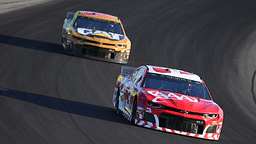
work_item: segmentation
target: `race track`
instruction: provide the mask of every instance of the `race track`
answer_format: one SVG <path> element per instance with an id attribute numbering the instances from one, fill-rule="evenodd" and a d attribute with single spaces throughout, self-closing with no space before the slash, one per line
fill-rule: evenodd
<path id="1" fill-rule="evenodd" d="M 161 1 L 149 0 L 145 1 L 127 0 L 114 1 L 110 0 L 56 0 L 0 15 L 0 144 L 8 144 L 17 143 L 22 144 L 69 144 L 73 143 L 112 144 L 126 143 L 141 144 L 165 143 L 200 144 L 204 143 L 227 144 L 255 143 L 256 139 L 256 39 L 256 0 L 171 0 Z M 133 125 L 123 118 L 115 114 L 111 101 L 116 80 L 122 65 L 65 55 L 59 47 L 61 30 L 66 11 L 87 10 L 107 13 L 118 16 L 121 20 L 132 43 L 131 55 L 128 66 L 137 66 L 144 64 L 159 65 L 193 72 L 201 76 L 206 83 L 214 99 L 224 110 L 224 123 L 221 136 L 219 141 L 211 141 L 151 130 Z"/>

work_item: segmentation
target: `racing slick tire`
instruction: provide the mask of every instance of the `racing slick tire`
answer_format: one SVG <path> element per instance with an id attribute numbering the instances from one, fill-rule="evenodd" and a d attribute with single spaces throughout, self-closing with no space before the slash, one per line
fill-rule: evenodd
<path id="1" fill-rule="evenodd" d="M 119 99 L 120 95 L 119 88 L 117 92 L 116 99 L 115 110 L 118 115 L 121 115 L 121 111 L 119 109 Z"/>
<path id="2" fill-rule="evenodd" d="M 61 40 L 61 45 L 64 52 L 65 54 L 67 52 L 66 48 L 67 44 L 66 45 L 66 40 L 67 39 L 63 38 Z"/>
<path id="3" fill-rule="evenodd" d="M 135 123 L 135 118 L 137 118 L 136 114 L 137 110 L 137 97 L 135 97 L 133 104 L 132 113 L 131 118 L 132 116 L 131 121 L 133 123 Z"/>

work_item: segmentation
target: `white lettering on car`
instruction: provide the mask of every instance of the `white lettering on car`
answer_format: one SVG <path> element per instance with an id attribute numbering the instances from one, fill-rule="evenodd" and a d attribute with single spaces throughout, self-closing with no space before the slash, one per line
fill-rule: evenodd
<path id="1" fill-rule="evenodd" d="M 148 93 L 154 96 L 159 97 L 157 96 L 164 97 L 166 99 L 170 98 L 169 97 L 169 96 L 165 94 L 158 91 L 147 91 Z"/>
<path id="2" fill-rule="evenodd" d="M 116 40 L 120 40 L 120 35 L 122 38 L 123 35 L 110 32 L 102 31 L 98 30 L 94 30 L 94 32 L 92 29 L 82 28 L 77 28 L 77 32 L 83 35 L 87 35 L 85 36 L 92 34 L 103 34 Z"/>
<path id="3" fill-rule="evenodd" d="M 162 97 L 156 97 L 151 101 L 155 103 L 159 102 L 163 101 L 162 100 L 161 101 Z"/>
<path id="4" fill-rule="evenodd" d="M 162 101 L 160 100 L 161 98 L 168 99 L 184 100 L 187 100 L 191 102 L 198 102 L 198 99 L 184 95 L 181 95 L 179 96 L 173 93 L 170 93 L 167 95 L 164 93 L 157 91 L 147 91 L 148 93 L 156 97 L 151 101 L 154 102 L 158 102 Z"/>

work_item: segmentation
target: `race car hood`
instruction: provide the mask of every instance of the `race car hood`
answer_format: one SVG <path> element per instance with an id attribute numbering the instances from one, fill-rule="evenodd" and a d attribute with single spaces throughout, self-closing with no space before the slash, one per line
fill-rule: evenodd
<path id="1" fill-rule="evenodd" d="M 105 39 L 111 41 L 119 41 L 125 39 L 126 37 L 127 36 L 115 33 L 103 31 L 98 30 L 94 30 L 85 28 L 77 28 L 77 32 L 82 35 L 94 38 L 100 38 Z"/>
<path id="2" fill-rule="evenodd" d="M 220 108 L 216 103 L 211 100 L 208 100 L 191 96 L 187 95 L 184 95 L 176 93 L 171 92 L 163 91 L 152 89 L 145 89 L 144 94 L 147 95 L 147 99 L 155 103 L 169 107 L 174 108 L 181 110 L 192 112 L 203 113 L 213 113 L 211 114 L 218 113 L 220 109 Z"/>

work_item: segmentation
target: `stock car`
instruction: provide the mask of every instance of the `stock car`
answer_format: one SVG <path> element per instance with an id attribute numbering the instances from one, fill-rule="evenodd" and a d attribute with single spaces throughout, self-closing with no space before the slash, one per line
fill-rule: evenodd
<path id="1" fill-rule="evenodd" d="M 117 113 L 123 116 L 128 120 L 137 125 L 144 127 L 167 132 L 211 140 L 219 140 L 223 123 L 223 111 L 218 104 L 215 103 L 212 98 L 205 83 L 198 75 L 188 72 L 180 70 L 163 67 L 146 65 L 143 65 L 137 68 L 133 67 L 123 66 L 117 80 L 114 91 L 112 102 Z"/>
<path id="2" fill-rule="evenodd" d="M 131 43 L 126 34 L 120 19 L 118 17 L 111 15 L 97 12 L 85 11 L 78 11 L 76 12 L 67 12 L 67 15 L 64 21 L 61 38 L 61 45 L 65 53 L 81 57 L 85 57 L 95 59 L 124 64 L 127 64 L 130 54 L 131 47 Z"/>

